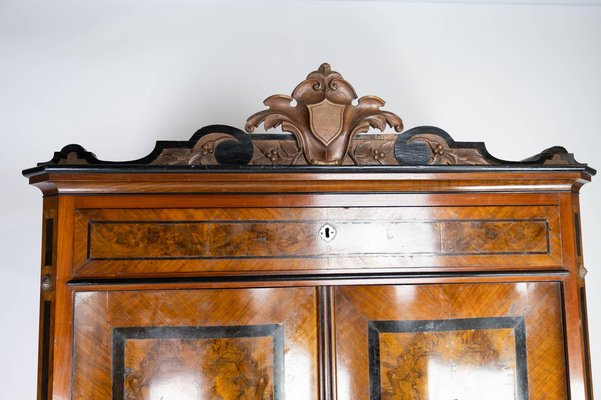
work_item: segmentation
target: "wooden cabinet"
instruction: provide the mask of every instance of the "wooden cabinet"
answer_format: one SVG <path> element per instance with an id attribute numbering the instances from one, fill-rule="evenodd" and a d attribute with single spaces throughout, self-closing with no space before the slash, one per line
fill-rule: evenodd
<path id="1" fill-rule="evenodd" d="M 103 162 L 77 145 L 68 145 L 47 162 L 23 172 L 44 194 L 39 392 L 39 399 L 187 400 L 192 399 L 500 399 L 592 399 L 586 322 L 584 268 L 580 240 L 578 190 L 596 172 L 560 148 L 552 148 L 524 162 L 503 161 L 490 156 L 482 144 L 454 142 L 446 132 L 434 127 L 418 127 L 401 134 L 363 134 L 369 126 L 383 127 L 387 123 L 400 132 L 403 123 L 396 115 L 380 110 L 381 100 L 369 96 L 353 106 L 354 90 L 326 64 L 300 84 L 291 97 L 278 95 L 265 103 L 271 108 L 249 117 L 247 131 L 264 121 L 268 128 L 280 123 L 289 134 L 249 134 L 225 125 L 206 126 L 186 142 L 159 142 L 150 156 L 129 162 Z M 292 97 L 298 102 L 293 111 L 287 108 Z"/>

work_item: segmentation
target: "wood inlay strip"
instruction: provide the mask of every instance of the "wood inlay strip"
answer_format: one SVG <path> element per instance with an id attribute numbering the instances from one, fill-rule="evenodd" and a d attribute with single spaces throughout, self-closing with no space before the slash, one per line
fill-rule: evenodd
<path id="1" fill-rule="evenodd" d="M 584 287 L 580 287 L 580 303 L 582 323 L 583 338 L 584 346 L 585 378 L 587 389 L 588 395 L 592 397 L 593 394 L 592 381 L 591 363 L 590 356 L 590 346 L 588 328 L 588 319 L 586 303 L 586 291 Z"/>
<path id="2" fill-rule="evenodd" d="M 52 302 L 48 300 L 43 300 L 42 335 L 42 340 L 41 373 L 41 400 L 47 400 L 49 397 L 49 392 L 50 361 L 51 319 L 51 310 Z"/>
<path id="3" fill-rule="evenodd" d="M 581 234 L 580 220 L 578 212 L 574 212 L 574 227 L 576 238 L 576 248 L 577 256 L 580 257 L 582 256 Z"/>
<path id="4" fill-rule="evenodd" d="M 53 257 L 54 235 L 54 218 L 50 217 L 45 219 L 44 246 L 44 266 L 52 266 L 53 262 Z"/>
<path id="5" fill-rule="evenodd" d="M 325 400 L 332 400 L 336 399 L 336 375 L 335 360 L 334 307 L 332 293 L 334 289 L 330 286 L 323 286 L 318 288 L 319 308 L 319 322 L 318 333 L 319 341 L 320 395 L 320 399 Z"/>

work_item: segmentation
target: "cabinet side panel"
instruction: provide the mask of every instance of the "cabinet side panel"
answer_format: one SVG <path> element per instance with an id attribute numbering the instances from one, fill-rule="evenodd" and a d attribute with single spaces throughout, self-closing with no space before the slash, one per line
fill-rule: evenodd
<path id="1" fill-rule="evenodd" d="M 41 274 L 40 283 L 41 292 L 40 301 L 40 323 L 39 346 L 38 377 L 38 399 L 43 400 L 47 400 L 51 398 L 52 389 L 53 365 L 54 317 L 55 289 L 56 275 L 56 255 L 57 219 L 58 215 L 56 198 L 50 197 L 44 199 L 42 230 Z"/>

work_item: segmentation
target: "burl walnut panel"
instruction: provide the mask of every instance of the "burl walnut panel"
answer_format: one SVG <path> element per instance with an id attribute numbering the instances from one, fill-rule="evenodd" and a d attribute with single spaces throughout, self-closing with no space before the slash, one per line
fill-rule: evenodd
<path id="1" fill-rule="evenodd" d="M 391 399 L 399 398 L 400 393 L 407 398 L 458 399 L 479 399 L 490 398 L 527 400 L 528 396 L 525 343 L 524 322 L 522 318 L 494 317 L 438 320 L 402 321 L 383 321 L 369 322 L 370 389 L 372 398 Z M 489 379 L 494 381 L 494 389 L 488 385 L 476 384 L 456 385 L 458 381 L 469 382 L 476 379 Z M 492 390 L 497 395 L 489 395 Z"/>
<path id="2" fill-rule="evenodd" d="M 222 398 L 227 394 L 238 399 L 264 399 L 283 398 L 284 345 L 283 340 L 284 328 L 280 325 L 249 325 L 247 326 L 121 328 L 113 329 L 113 400 L 124 399 L 155 399 L 158 395 L 180 399 Z"/>
<path id="3" fill-rule="evenodd" d="M 195 398 L 238 399 L 317 399 L 317 331 L 316 288 L 266 289 L 104 291 L 75 293 L 74 312 L 73 399 L 142 400 Z"/>
<path id="4" fill-rule="evenodd" d="M 561 268 L 561 255 L 558 210 L 556 206 L 495 206 L 457 207 L 416 207 L 340 208 L 321 209 L 313 208 L 139 209 L 81 209 L 76 212 L 74 274 L 81 277 L 132 276 L 156 273 L 166 274 L 265 271 L 291 271 L 357 269 L 412 269 L 422 267 L 446 267 L 450 270 L 468 268 L 475 264 L 487 265 L 486 269 L 535 267 L 544 268 Z M 319 230 L 327 225 L 336 234 L 328 241 L 320 236 Z M 291 260 L 282 268 L 281 259 Z"/>
<path id="5" fill-rule="evenodd" d="M 568 397 L 567 389 L 560 283 L 545 283 L 465 284 L 347 287 L 336 288 L 335 298 L 338 399 L 432 399 L 444 398 L 468 400 L 490 399 L 495 400 L 553 399 L 564 400 Z"/>

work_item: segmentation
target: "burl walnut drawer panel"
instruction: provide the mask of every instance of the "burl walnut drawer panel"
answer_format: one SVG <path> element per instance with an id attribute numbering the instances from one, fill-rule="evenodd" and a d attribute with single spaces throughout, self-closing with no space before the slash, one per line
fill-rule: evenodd
<path id="1" fill-rule="evenodd" d="M 81 277 L 139 276 L 148 275 L 212 274 L 226 271 L 247 274 L 257 271 L 264 273 L 299 273 L 322 270 L 334 272 L 344 270 L 395 271 L 444 269 L 451 271 L 468 269 L 476 265 L 480 269 L 553 269 L 562 268 L 558 209 L 554 206 L 457 206 L 451 207 L 301 208 L 153 209 L 80 209 L 75 212 L 74 275 Z"/>

